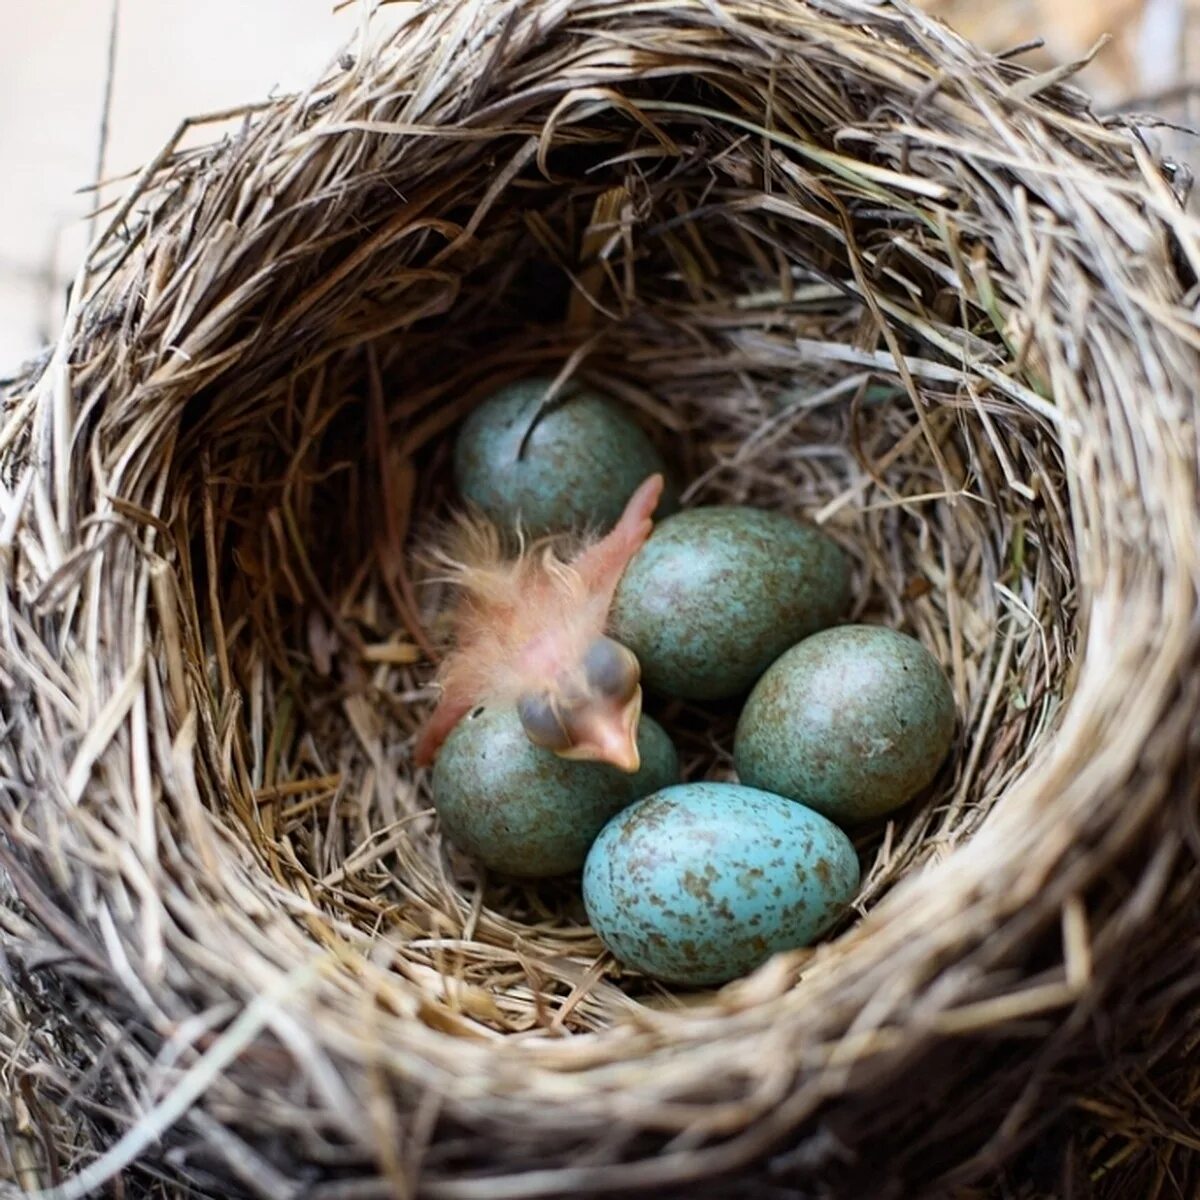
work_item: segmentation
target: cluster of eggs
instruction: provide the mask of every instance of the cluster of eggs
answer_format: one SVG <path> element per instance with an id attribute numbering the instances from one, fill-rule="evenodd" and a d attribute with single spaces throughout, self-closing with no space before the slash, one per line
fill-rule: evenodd
<path id="1" fill-rule="evenodd" d="M 956 719 L 952 692 L 942 668 L 919 642 L 884 626 L 838 625 L 850 603 L 850 573 L 843 551 L 827 535 L 779 513 L 733 504 L 678 510 L 677 492 L 668 486 L 653 533 L 620 579 L 610 618 L 611 636 L 637 655 L 644 685 L 651 694 L 695 702 L 744 697 L 732 749 L 738 782 L 681 782 L 679 758 L 667 732 L 644 713 L 637 731 L 641 768 L 631 776 L 605 764 L 569 761 L 531 743 L 514 708 L 475 709 L 451 732 L 434 767 L 434 803 L 444 831 L 458 846 L 495 871 L 528 878 L 582 871 L 583 901 L 593 928 L 619 962 L 677 985 L 715 985 L 746 973 L 778 951 L 808 945 L 829 929 L 851 902 L 859 886 L 859 863 L 846 829 L 904 806 L 932 781 L 950 748 Z M 540 534 L 579 526 L 610 527 L 639 482 L 665 465 L 642 429 L 613 402 L 577 388 L 549 409 L 542 404 L 549 381 L 533 378 L 503 389 L 468 417 L 456 443 L 455 475 L 462 496 L 500 524 Z"/>

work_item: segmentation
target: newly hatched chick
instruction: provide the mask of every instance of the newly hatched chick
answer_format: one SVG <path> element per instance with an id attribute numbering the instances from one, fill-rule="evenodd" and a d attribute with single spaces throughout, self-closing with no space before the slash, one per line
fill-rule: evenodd
<path id="1" fill-rule="evenodd" d="M 633 774 L 640 766 L 636 737 L 642 702 L 639 664 L 631 651 L 604 635 L 613 597 L 626 565 L 647 539 L 664 484 L 662 475 L 647 478 L 633 494 L 616 526 L 603 538 L 585 540 L 563 557 L 563 539 L 546 539 L 506 557 L 498 529 L 485 521 L 461 517 L 451 545 L 437 555 L 447 579 L 458 587 L 459 599 L 452 616 L 452 646 L 438 670 L 441 699 L 418 736 L 414 755 L 418 765 L 430 765 L 451 729 L 473 708 L 481 704 L 514 703 L 529 739 L 567 759 L 604 762 Z"/>

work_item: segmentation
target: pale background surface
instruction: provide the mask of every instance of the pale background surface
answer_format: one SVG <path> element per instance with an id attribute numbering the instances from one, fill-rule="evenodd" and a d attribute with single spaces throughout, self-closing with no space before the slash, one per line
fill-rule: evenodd
<path id="1" fill-rule="evenodd" d="M 107 63 L 111 9 L 109 0 L 0 0 L 0 156 L 7 179 L 0 193 L 0 376 L 34 352 L 50 333 L 61 309 L 62 284 L 72 275 L 86 241 L 83 220 L 91 199 L 75 193 L 94 179 Z M 333 0 L 122 0 L 107 163 L 109 176 L 133 171 L 155 155 L 183 117 L 259 100 L 274 90 L 293 91 L 310 84 L 354 30 L 354 14 L 332 15 Z"/>
<path id="2" fill-rule="evenodd" d="M 6 185 L 0 192 L 0 378 L 37 350 L 53 331 L 61 308 L 62 289 L 81 256 L 89 198 L 76 193 L 93 179 L 109 43 L 110 0 L 0 0 L 0 154 Z M 353 7 L 334 16 L 334 0 L 122 0 L 108 158 L 108 176 L 134 171 L 157 152 L 182 118 L 262 99 L 273 91 L 295 91 L 311 83 L 354 30 L 357 14 Z M 1185 36 L 1189 20 L 1200 26 L 1200 0 L 922 0 L 924 5 L 979 42 L 999 51 L 1040 33 L 1048 41 L 1042 62 L 1071 60 L 1085 53 L 1102 31 L 1115 32 L 1114 45 L 1081 79 L 1103 101 L 1169 89 L 1183 78 L 1200 79 L 1194 39 Z"/>

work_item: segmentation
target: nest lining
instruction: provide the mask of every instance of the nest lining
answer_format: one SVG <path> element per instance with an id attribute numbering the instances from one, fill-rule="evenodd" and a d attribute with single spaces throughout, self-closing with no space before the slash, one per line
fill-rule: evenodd
<path id="1" fill-rule="evenodd" d="M 1165 173 L 1128 132 L 1098 124 L 1075 96 L 978 53 L 908 9 L 850 4 L 471 4 L 420 8 L 394 37 L 346 62 L 310 95 L 265 108 L 216 148 L 166 155 L 145 174 L 93 253 L 54 356 L 10 390 L 0 440 L 9 572 L 2 619 L 8 692 L 1 858 L 16 895 L 5 913 L 17 1026 L 36 1035 L 13 1056 L 62 1117 L 53 1144 L 119 1148 L 111 1161 L 227 1194 L 383 1195 L 516 1196 L 674 1188 L 821 1184 L 832 1196 L 973 1179 L 1113 1078 L 1118 1046 L 1174 1044 L 1150 996 L 1195 1005 L 1196 978 L 1179 970 L 1179 943 L 1195 936 L 1195 793 L 1184 768 L 1196 646 L 1195 340 L 1187 292 L 1198 249 Z M 745 501 L 819 520 L 855 560 L 855 615 L 916 634 L 951 672 L 962 721 L 954 757 L 927 798 L 862 837 L 861 921 L 717 994 L 674 993 L 616 969 L 586 926 L 573 888 L 487 881 L 442 845 L 408 752 L 424 710 L 437 597 L 414 565 L 411 548 L 449 501 L 447 449 L 463 413 L 505 380 L 534 372 L 578 377 L 624 399 L 692 482 L 691 502 Z M 691 778 L 727 775 L 731 709 L 663 708 Z M 200 1102 L 158 1131 L 156 1103 L 192 1089 Z M 1101 1011 L 1125 1027 L 1101 1039 L 1086 1017 Z"/>

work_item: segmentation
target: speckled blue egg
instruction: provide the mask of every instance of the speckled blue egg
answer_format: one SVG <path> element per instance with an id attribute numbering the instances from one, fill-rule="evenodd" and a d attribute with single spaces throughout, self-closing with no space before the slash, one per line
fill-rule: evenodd
<path id="1" fill-rule="evenodd" d="M 828 536 L 781 513 L 744 506 L 712 506 L 680 512 L 662 521 L 626 570 L 616 594 L 612 617 L 613 634 L 638 655 L 645 684 L 663 694 L 690 700 L 715 700 L 745 693 L 780 653 L 802 638 L 834 623 L 843 613 L 849 599 L 849 571 L 845 555 Z"/>
<path id="2" fill-rule="evenodd" d="M 827 930 L 851 901 L 859 884 L 859 867 L 852 843 L 838 827 L 816 812 L 782 797 L 736 784 L 701 782 L 668 787 L 627 807 L 607 823 L 588 854 L 582 879 L 585 907 L 595 932 L 619 961 L 665 982 L 701 986 L 721 984 L 749 972 L 779 951 L 806 946 Z"/>
<path id="3" fill-rule="evenodd" d="M 743 707 L 735 737 L 735 767 L 742 782 L 790 797 L 845 825 L 885 815 L 905 804 L 932 781 L 951 746 L 957 717 L 952 689 L 941 666 L 918 640 L 883 626 L 850 625 L 819 632 L 788 651 L 766 671 Z"/>
<path id="4" fill-rule="evenodd" d="M 471 413 L 462 426 L 455 445 L 454 470 L 459 493 L 501 526 L 512 529 L 518 524 L 530 536 L 581 528 L 606 531 L 615 524 L 632 493 L 650 475 L 666 471 L 663 460 L 645 432 L 619 404 L 594 392 L 569 383 L 548 406 L 543 402 L 553 380 L 540 376 L 504 386 Z M 673 510 L 677 503 L 668 473 L 668 489 L 658 509 L 660 515 Z"/>
<path id="5" fill-rule="evenodd" d="M 607 820 L 631 801 L 679 780 L 679 761 L 670 738 L 657 723 L 643 714 L 637 735 L 642 767 L 632 776 L 606 764 L 569 761 L 530 743 L 514 707 L 478 708 L 462 719 L 448 737 L 436 760 L 432 778 L 434 804 L 444 833 L 460 848 L 494 871 L 521 877 L 548 877 L 579 870 L 595 837 Z"/>

